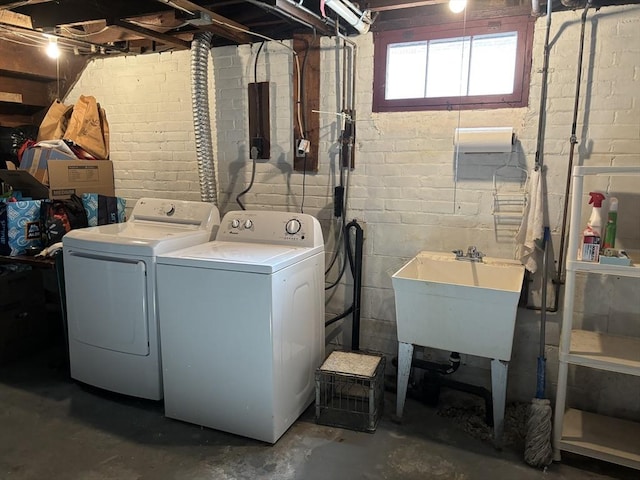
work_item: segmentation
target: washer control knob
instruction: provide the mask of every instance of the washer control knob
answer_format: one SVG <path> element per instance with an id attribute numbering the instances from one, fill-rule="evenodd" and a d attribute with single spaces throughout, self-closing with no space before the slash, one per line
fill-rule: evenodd
<path id="1" fill-rule="evenodd" d="M 247 229 L 251 229 L 253 227 L 253 223 L 252 220 L 248 219 L 244 221 L 244 228 Z"/>
<path id="2" fill-rule="evenodd" d="M 232 228 L 238 228 L 240 225 L 240 221 L 237 219 L 233 219 L 231 223 Z"/>
<path id="3" fill-rule="evenodd" d="M 165 207 L 165 214 L 168 216 L 172 216 L 175 212 L 175 206 L 174 204 L 170 204 L 166 206 Z"/>
<path id="4" fill-rule="evenodd" d="M 287 222 L 285 229 L 287 233 L 292 235 L 298 233 L 301 229 L 301 224 L 299 220 L 295 219 L 292 219 Z"/>

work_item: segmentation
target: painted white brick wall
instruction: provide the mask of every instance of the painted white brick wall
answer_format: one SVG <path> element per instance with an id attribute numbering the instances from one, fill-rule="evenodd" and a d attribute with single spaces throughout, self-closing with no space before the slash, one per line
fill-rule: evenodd
<path id="1" fill-rule="evenodd" d="M 117 194 L 125 198 L 129 208 L 142 196 L 196 200 L 200 199 L 191 108 L 190 57 L 189 51 L 149 55 L 117 57 L 92 61 L 65 100 L 67 104 L 74 103 L 81 94 L 94 95 L 106 110 L 110 129 L 110 157 L 114 164 L 115 185 Z"/>
<path id="2" fill-rule="evenodd" d="M 507 155 L 461 157 L 458 162 L 458 179 L 455 183 L 453 133 L 456 127 L 513 126 L 519 141 L 512 160 L 529 170 L 534 163 L 541 87 L 545 17 L 536 22 L 529 108 L 480 111 L 380 113 L 371 112 L 371 88 L 373 80 L 373 35 L 357 36 L 357 141 L 356 168 L 350 173 L 349 216 L 366 224 L 361 346 L 393 354 L 396 350 L 394 297 L 390 276 L 421 249 L 448 250 L 474 244 L 490 256 L 514 257 L 512 232 L 497 224 L 493 214 L 493 171 L 509 159 Z M 254 64 L 259 45 L 212 49 L 211 98 L 221 213 L 238 208 L 234 197 L 247 186 L 252 171 L 249 156 L 247 84 L 254 81 L 270 81 L 272 159 L 258 162 L 254 187 L 243 199 L 248 208 L 300 211 L 305 184 L 304 211 L 318 216 L 323 226 L 329 253 L 335 246 L 336 221 L 332 219 L 332 191 L 338 180 L 337 140 L 340 128 L 337 117 L 320 113 L 320 171 L 305 176 L 293 171 L 292 130 L 293 121 L 292 84 L 293 63 L 288 43 L 269 42 L 262 48 L 254 75 Z M 96 60 L 91 63 L 67 99 L 70 104 L 80 93 L 94 95 L 106 107 L 111 129 L 117 193 L 132 202 L 141 196 L 200 199 L 191 120 L 189 52 Z M 607 7 L 589 13 L 577 127 L 576 165 L 638 164 L 640 140 L 640 11 L 638 7 Z M 574 101 L 581 11 L 553 14 L 544 154 L 549 224 L 552 230 L 555 259 L 558 253 Z M 608 278 L 605 285 L 586 283 L 577 301 L 581 321 L 617 332 L 638 335 L 640 318 L 637 305 L 627 299 L 637 298 L 638 284 Z M 633 378 L 573 370 L 571 378 L 572 390 L 587 407 L 638 418 L 640 410 L 640 380 Z M 528 400 L 534 394 L 539 316 L 536 311 L 519 309 L 509 378 L 509 399 Z M 640 243 L 640 184 L 623 178 L 613 184 L 594 183 L 584 187 L 613 193 L 634 205 L 628 218 L 620 218 L 620 241 L 626 247 Z M 321 111 L 339 111 L 340 73 L 336 73 L 335 40 L 322 38 Z M 547 352 L 549 381 L 553 383 L 556 375 L 559 314 L 548 314 Z M 457 374 L 461 380 L 488 385 L 488 361 L 465 356 L 465 365 Z M 350 280 L 328 296 L 328 312 L 339 312 L 350 304 Z M 591 311 L 588 307 L 613 298 L 614 302 Z M 348 343 L 347 332 L 337 337 Z M 615 391 L 624 384 L 624 394 Z"/>

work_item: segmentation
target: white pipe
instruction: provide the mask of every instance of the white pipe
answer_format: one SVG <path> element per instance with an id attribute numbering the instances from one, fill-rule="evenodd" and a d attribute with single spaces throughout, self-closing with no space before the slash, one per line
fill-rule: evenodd
<path id="1" fill-rule="evenodd" d="M 361 34 L 368 33 L 371 23 L 368 11 L 362 12 L 354 5 L 347 0 L 325 0 L 325 4 L 357 30 Z"/>
<path id="2" fill-rule="evenodd" d="M 539 0 L 533 0 L 531 1 L 532 5 L 532 11 L 531 15 L 536 17 L 540 16 L 540 9 Z"/>

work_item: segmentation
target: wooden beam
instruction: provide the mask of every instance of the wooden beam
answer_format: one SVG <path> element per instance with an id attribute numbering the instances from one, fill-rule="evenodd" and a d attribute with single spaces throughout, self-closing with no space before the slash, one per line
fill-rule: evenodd
<path id="1" fill-rule="evenodd" d="M 27 46 L 3 40 L 0 44 L 0 71 L 16 74 L 27 75 L 44 79 L 53 80 L 57 78 L 56 62 L 47 57 L 43 47 L 32 46 Z"/>
<path id="2" fill-rule="evenodd" d="M 158 0 L 161 3 L 167 4 L 179 7 L 184 10 L 193 13 L 202 13 L 207 15 L 212 19 L 213 23 L 208 25 L 197 25 L 200 29 L 210 31 L 227 39 L 232 40 L 238 43 L 252 43 L 253 37 L 246 33 L 249 29 L 245 26 L 219 14 L 188 0 L 171 0 L 170 2 Z"/>
<path id="3" fill-rule="evenodd" d="M 113 19 L 107 22 L 108 25 L 114 25 L 124 30 L 136 33 L 146 38 L 166 44 L 171 45 L 179 49 L 190 49 L 190 43 L 186 41 L 176 38 L 170 35 L 154 31 L 129 22 Z"/>
<path id="4" fill-rule="evenodd" d="M 30 16 L 35 28 L 44 28 L 62 25 L 78 24 L 113 17 L 126 18 L 134 16 L 146 15 L 157 13 L 158 9 L 157 3 L 152 1 L 128 0 L 95 1 L 77 0 L 67 0 L 63 2 L 57 1 L 35 6 L 28 5 L 21 8 L 20 12 Z"/>
<path id="5" fill-rule="evenodd" d="M 0 10 L 8 10 L 19 7 L 23 7 L 28 5 L 32 5 L 51 2 L 55 0 L 20 0 L 11 2 L 7 1 L 0 4 Z"/>
<path id="6" fill-rule="evenodd" d="M 268 3 L 289 16 L 299 20 L 304 24 L 308 25 L 316 29 L 319 33 L 330 36 L 335 34 L 335 32 L 331 25 L 329 25 L 319 18 L 292 4 L 286 0 L 270 0 Z"/>
<path id="7" fill-rule="evenodd" d="M 294 144 L 293 148 L 294 164 L 294 170 L 303 172 L 307 171 L 318 172 L 319 116 L 311 110 L 319 110 L 320 102 L 320 37 L 312 34 L 293 34 L 293 48 L 298 56 L 298 65 L 304 66 L 304 72 L 300 72 L 294 66 L 293 85 L 294 125 Z M 309 154 L 299 156 L 297 152 L 298 142 L 303 137 L 310 142 Z M 299 74 L 303 74 L 304 90 L 299 102 L 298 83 Z M 299 119 L 303 122 L 304 133 L 300 131 Z M 298 113 L 299 108 L 303 109 Z"/>
<path id="8" fill-rule="evenodd" d="M 47 84 L 42 82 L 26 79 L 22 79 L 11 77 L 0 76 L 0 100 L 10 102 L 8 94 L 19 95 L 19 101 L 12 100 L 15 103 L 19 103 L 25 105 L 36 106 L 44 108 L 50 106 L 51 100 L 47 92 Z M 7 96 L 2 95 L 4 92 Z"/>
<path id="9" fill-rule="evenodd" d="M 249 114 L 249 144 L 251 149 L 256 148 L 258 155 L 257 159 L 270 159 L 270 114 L 269 89 L 269 82 L 259 82 L 257 83 L 249 83 L 248 88 Z"/>
<path id="10" fill-rule="evenodd" d="M 32 24 L 31 19 L 29 16 L 21 14 L 7 10 L 0 10 L 0 23 L 4 24 L 17 26 L 25 28 L 32 28 Z"/>
<path id="11" fill-rule="evenodd" d="M 367 9 L 373 12 L 378 12 L 402 9 L 448 3 L 450 0 L 373 0 L 366 1 Z"/>
<path id="12" fill-rule="evenodd" d="M 428 26 L 439 26 L 454 23 L 458 23 L 462 22 L 461 17 L 449 11 L 448 7 L 441 3 L 440 5 L 417 7 L 411 10 L 401 10 L 389 11 L 381 14 L 371 28 L 374 33 L 382 31 L 407 29 Z M 474 4 L 467 8 L 466 22 L 477 20 L 484 20 L 505 17 L 530 15 L 531 9 L 531 5 L 527 4 L 512 6 L 497 7 L 490 9 L 484 8 L 484 3 L 478 6 Z"/>
<path id="13" fill-rule="evenodd" d="M 39 123 L 30 115 L 21 114 L 5 113 L 2 112 L 2 107 L 0 104 L 0 126 L 9 127 L 16 127 L 26 125 L 39 125 Z"/>

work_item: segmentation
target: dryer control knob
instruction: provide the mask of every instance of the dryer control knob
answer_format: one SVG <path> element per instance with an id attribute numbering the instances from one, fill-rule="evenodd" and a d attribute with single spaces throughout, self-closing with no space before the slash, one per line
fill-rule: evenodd
<path id="1" fill-rule="evenodd" d="M 253 223 L 252 220 L 248 219 L 244 222 L 244 228 L 247 229 L 251 229 L 253 227 Z"/>
<path id="2" fill-rule="evenodd" d="M 285 229 L 287 233 L 292 235 L 298 233 L 301 229 L 301 224 L 299 220 L 295 219 L 292 219 L 287 222 Z"/>
<path id="3" fill-rule="evenodd" d="M 233 219 L 231 223 L 232 228 L 238 228 L 240 225 L 240 221 L 237 219 Z"/>

